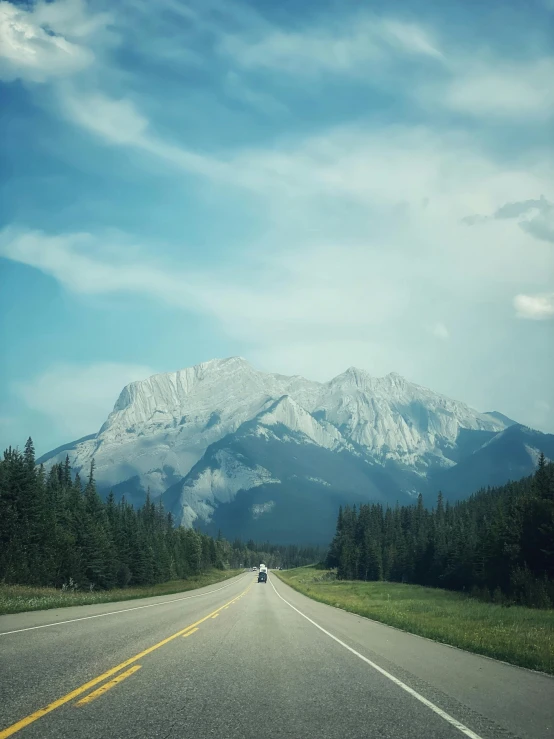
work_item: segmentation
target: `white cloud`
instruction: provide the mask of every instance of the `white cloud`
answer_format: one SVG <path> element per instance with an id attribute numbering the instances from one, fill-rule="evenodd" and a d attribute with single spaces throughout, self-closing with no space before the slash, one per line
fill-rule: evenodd
<path id="1" fill-rule="evenodd" d="M 114 292 L 125 292 L 146 295 L 178 307 L 215 316 L 233 332 L 250 335 L 263 330 L 294 330 L 300 319 L 304 325 L 332 327 L 370 325 L 382 322 L 385 316 L 401 311 L 405 298 L 405 292 L 383 282 L 390 265 L 376 265 L 372 274 L 356 280 L 352 279 L 352 270 L 360 266 L 363 250 L 340 251 L 333 247 L 318 246 L 314 251 L 305 250 L 292 260 L 290 252 L 244 264 L 244 256 L 237 255 L 237 265 L 231 272 L 218 274 L 214 271 L 186 273 L 146 258 L 138 250 L 129 250 L 129 245 L 86 234 L 47 235 L 41 232 L 6 229 L 0 233 L 0 256 L 37 268 L 56 279 L 72 292 L 87 294 L 104 294 Z M 317 283 L 313 281 L 314 258 L 318 263 Z M 357 309 L 363 302 L 366 310 Z"/>
<path id="2" fill-rule="evenodd" d="M 14 383 L 13 389 L 29 408 L 47 416 L 51 421 L 57 433 L 65 435 L 68 440 L 79 438 L 99 429 L 111 410 L 122 388 L 130 382 L 143 379 L 155 373 L 149 366 L 101 362 L 90 365 L 58 364 L 30 380 Z"/>
<path id="3" fill-rule="evenodd" d="M 9 81 L 19 78 L 31 82 L 42 83 L 53 79 L 71 75 L 91 65 L 96 57 L 86 42 L 87 37 L 104 28 L 111 18 L 108 14 L 88 15 L 83 0 L 68 0 L 51 3 L 38 2 L 31 11 L 2 0 L 0 4 L 0 79 Z"/>
<path id="4" fill-rule="evenodd" d="M 317 198 L 320 205 L 322 197 L 339 198 L 376 207 L 395 208 L 386 214 L 396 220 L 404 218 L 415 210 L 424 211 L 430 219 L 441 213 L 450 218 L 460 218 L 472 211 L 494 210 L 510 199 L 525 199 L 529 192 L 554 193 L 549 177 L 551 170 L 544 172 L 531 161 L 523 161 L 518 166 L 507 167 L 489 158 L 476 147 L 474 136 L 455 131 L 440 134 L 428 127 L 391 126 L 375 129 L 358 125 L 338 127 L 294 143 L 238 152 L 229 161 L 230 171 L 235 173 L 235 182 L 265 194 L 269 199 L 280 193 L 291 202 Z"/>
<path id="5" fill-rule="evenodd" d="M 433 88 L 432 97 L 436 103 L 457 111 L 477 117 L 496 118 L 527 119 L 531 118 L 544 119 L 554 116 L 554 58 L 545 58 L 523 63 L 515 63 L 500 59 L 491 59 L 486 62 L 473 63 L 468 58 L 460 61 L 453 71 L 453 75 L 446 88 L 440 87 Z"/>
<path id="6" fill-rule="evenodd" d="M 552 293 L 529 295 L 520 294 L 515 297 L 513 302 L 518 316 L 525 319 L 538 320 L 544 320 L 554 318 L 554 292 Z"/>
<path id="7" fill-rule="evenodd" d="M 91 14 L 85 0 L 56 0 L 52 2 L 41 0 L 34 5 L 33 18 L 37 24 L 57 33 L 73 39 L 78 38 L 83 39 L 99 33 L 104 33 L 106 29 L 113 21 L 112 14 L 106 12 Z"/>
<path id="8" fill-rule="evenodd" d="M 65 115 L 111 145 L 127 146 L 164 162 L 168 169 L 200 177 L 221 188 L 240 187 L 249 190 L 258 204 L 267 209 L 281 226 L 284 218 L 290 222 L 319 222 L 327 217 L 327 212 L 347 202 L 380 210 L 380 217 L 406 225 L 417 215 L 424 225 L 434 219 L 460 220 L 470 212 L 496 211 L 508 200 L 522 201 L 541 191 L 554 200 L 553 179 L 546 154 L 539 168 L 535 158 L 508 169 L 476 149 L 474 137 L 457 132 L 444 133 L 440 136 L 430 128 L 394 126 L 377 129 L 366 128 L 362 125 L 336 127 L 321 134 L 282 144 L 277 141 L 270 147 L 244 148 L 215 157 L 160 138 L 150 122 L 129 98 L 112 99 L 98 92 L 78 92 L 70 86 L 64 86 L 60 97 Z M 525 231 L 550 239 L 552 213 L 541 211 L 520 224 Z"/>
<path id="9" fill-rule="evenodd" d="M 101 93 L 96 92 L 86 93 L 77 93 L 71 88 L 65 87 L 60 98 L 65 112 L 73 121 L 113 144 L 142 145 L 143 137 L 149 126 L 148 120 L 139 112 L 131 101 L 127 99 L 111 99 Z"/>

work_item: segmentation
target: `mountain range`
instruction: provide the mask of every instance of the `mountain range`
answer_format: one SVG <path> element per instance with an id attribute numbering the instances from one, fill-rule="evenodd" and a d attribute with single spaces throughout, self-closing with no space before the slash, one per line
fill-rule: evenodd
<path id="1" fill-rule="evenodd" d="M 427 505 L 433 505 L 439 488 L 450 501 L 465 497 L 480 488 L 519 478 L 533 472 L 540 452 L 554 459 L 554 437 L 525 427 L 497 412 L 481 412 L 410 382 L 394 372 L 378 379 L 353 366 L 325 384 L 300 377 L 260 372 L 239 356 L 226 359 L 213 360 L 176 372 L 159 374 L 126 386 L 99 432 L 55 449 L 37 460 L 48 467 L 68 456 L 74 469 L 85 475 L 94 457 L 98 489 L 140 504 L 149 488 L 152 498 L 161 500 L 179 523 L 226 535 L 282 542 L 327 543 L 333 533 L 339 504 L 379 501 L 384 504 L 409 503 L 421 492 Z"/>

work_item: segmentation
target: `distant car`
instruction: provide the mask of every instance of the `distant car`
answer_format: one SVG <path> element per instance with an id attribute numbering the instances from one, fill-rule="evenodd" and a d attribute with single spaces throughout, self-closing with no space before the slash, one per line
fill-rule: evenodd
<path id="1" fill-rule="evenodd" d="M 252 571 L 256 571 L 257 569 L 256 565 L 255 567 L 254 565 L 252 568 Z"/>

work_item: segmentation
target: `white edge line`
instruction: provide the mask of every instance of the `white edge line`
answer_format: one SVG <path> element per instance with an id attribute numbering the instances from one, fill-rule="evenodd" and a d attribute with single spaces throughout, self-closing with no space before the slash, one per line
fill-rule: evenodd
<path id="1" fill-rule="evenodd" d="M 122 609 L 111 612 L 73 619 L 20 629 L 4 632 L 0 632 L 0 637 L 6 635 L 14 634 L 34 630 L 72 623 L 109 616 L 136 610 L 160 606 L 184 600 L 206 596 L 226 588 L 234 583 L 230 582 L 222 587 L 208 592 L 174 599 L 158 603 L 150 604 Z M 19 615 L 17 614 L 4 614 L 7 615 Z M 32 613 L 31 610 L 26 613 Z"/>
<path id="2" fill-rule="evenodd" d="M 540 670 L 526 667 L 505 661 L 501 659 L 477 652 L 472 652 L 467 649 L 442 641 L 437 638 L 433 638 L 424 636 L 376 619 L 358 613 L 354 611 L 350 611 L 340 606 L 336 606 L 323 601 L 314 601 L 320 604 L 341 612 L 356 619 L 362 619 L 371 623 L 388 628 L 413 637 L 461 652 L 465 654 L 484 659 L 507 666 L 514 669 L 524 671 L 554 680 L 554 674 L 547 673 Z M 309 598 L 301 591 L 294 588 L 288 583 L 277 576 L 277 579 L 292 589 L 299 594 Z"/>
<path id="3" fill-rule="evenodd" d="M 463 724 L 437 706 L 406 684 L 373 662 L 325 629 L 294 606 L 279 594 L 272 582 L 270 582 L 274 591 L 279 598 L 300 615 L 322 632 L 353 654 L 390 680 L 399 687 L 411 695 L 465 735 L 471 739 L 483 739 L 479 735 L 475 733 Z"/>

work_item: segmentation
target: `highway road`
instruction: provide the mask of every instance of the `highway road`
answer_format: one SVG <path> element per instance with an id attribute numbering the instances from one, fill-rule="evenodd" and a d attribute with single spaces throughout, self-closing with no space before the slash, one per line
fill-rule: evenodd
<path id="1" fill-rule="evenodd" d="M 417 637 L 310 600 L 270 575 L 268 584 L 258 584 L 250 571 L 228 581 L 184 594 L 0 617 L 0 739 L 13 736 L 23 739 L 113 739 L 194 738 L 403 739 L 490 739 L 516 737 L 535 739 L 554 737 L 554 679 Z"/>

